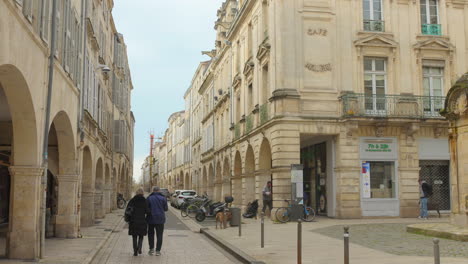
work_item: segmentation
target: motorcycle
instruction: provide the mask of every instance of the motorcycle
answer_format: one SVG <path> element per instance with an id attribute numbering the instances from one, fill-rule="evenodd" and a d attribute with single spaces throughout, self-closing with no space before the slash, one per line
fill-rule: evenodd
<path id="1" fill-rule="evenodd" d="M 198 213 L 196 214 L 195 219 L 199 222 L 203 222 L 206 218 L 207 217 L 215 217 L 217 213 L 222 212 L 223 212 L 228 208 L 228 204 L 232 203 L 233 199 L 232 197 L 225 197 L 225 202 L 220 202 L 212 203 L 211 204 L 209 200 L 205 205 L 201 207 Z"/>
<path id="2" fill-rule="evenodd" d="M 117 195 L 117 207 L 120 209 L 124 209 L 126 204 L 126 200 L 124 199 L 123 194 L 119 193 Z"/>

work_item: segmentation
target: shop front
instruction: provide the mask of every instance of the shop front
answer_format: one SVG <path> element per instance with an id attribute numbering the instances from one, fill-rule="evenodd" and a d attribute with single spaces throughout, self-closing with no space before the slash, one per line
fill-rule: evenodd
<path id="1" fill-rule="evenodd" d="M 398 177 L 398 143 L 396 138 L 380 138 L 362 137 L 360 141 L 361 176 L 360 179 L 362 216 L 399 216 Z"/>

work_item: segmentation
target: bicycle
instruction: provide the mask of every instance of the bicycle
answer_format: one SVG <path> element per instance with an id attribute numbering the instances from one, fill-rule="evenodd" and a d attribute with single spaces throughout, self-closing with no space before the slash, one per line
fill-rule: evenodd
<path id="1" fill-rule="evenodd" d="M 290 200 L 283 200 L 288 203 L 288 207 L 281 207 L 277 209 L 275 215 L 277 220 L 281 222 L 281 223 L 285 223 L 290 221 L 291 209 L 291 205 L 289 201 Z M 303 210 L 303 214 L 301 218 L 301 220 L 302 220 L 306 222 L 310 222 L 314 220 L 315 218 L 315 212 L 313 208 L 309 206 L 304 206 L 306 205 L 302 204 Z"/>
<path id="2" fill-rule="evenodd" d="M 182 204 L 180 209 L 182 218 L 183 217 L 187 217 L 188 216 L 191 218 L 195 217 L 196 214 L 200 208 L 198 207 L 204 202 L 206 198 L 196 197 L 195 198 L 191 198 L 186 200 Z"/>

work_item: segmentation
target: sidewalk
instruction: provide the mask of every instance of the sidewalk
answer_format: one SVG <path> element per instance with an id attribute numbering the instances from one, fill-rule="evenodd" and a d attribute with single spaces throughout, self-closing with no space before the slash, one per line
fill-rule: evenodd
<path id="1" fill-rule="evenodd" d="M 369 219 L 341 220 L 319 217 L 316 222 L 303 223 L 302 230 L 302 255 L 303 263 L 326 264 L 343 264 L 343 241 L 342 236 L 343 226 L 350 225 L 350 263 L 371 264 L 377 263 L 382 264 L 426 264 L 434 261 L 432 256 L 417 256 L 419 252 L 404 252 L 404 247 L 409 243 L 401 243 L 397 240 L 393 240 L 392 236 L 388 234 L 389 245 L 384 245 L 377 250 L 356 243 L 359 234 L 354 233 L 354 243 L 353 239 L 353 224 L 355 233 L 360 230 L 361 243 L 363 239 L 369 243 L 383 243 L 376 238 L 381 238 L 387 234 L 367 234 L 361 230 L 363 226 L 383 226 L 382 231 L 391 234 L 394 225 L 402 226 L 419 221 L 415 219 L 396 218 L 386 219 Z M 297 243 L 297 223 L 279 224 L 265 219 L 265 248 L 260 248 L 260 217 L 258 220 L 252 219 L 242 219 L 242 237 L 238 237 L 238 227 L 223 229 L 209 228 L 211 233 L 215 234 L 218 239 L 223 240 L 259 261 L 271 264 L 278 263 L 296 263 Z M 427 255 L 428 249 L 432 254 L 432 238 L 421 236 L 416 238 Z M 454 264 L 468 264 L 468 258 L 443 257 L 440 262 Z M 338 236 L 318 234 L 328 229 L 333 229 L 335 233 L 340 232 Z M 190 221 L 194 231 L 203 227 L 185 217 L 184 222 Z M 390 246 L 400 248 L 399 255 L 389 253 Z M 431 222 L 448 222 L 447 218 L 431 219 Z M 445 243 L 452 243 L 452 241 L 441 241 L 441 245 Z M 463 248 L 467 246 L 463 244 L 456 244 Z M 448 252 L 449 256 L 459 255 Z"/>
<path id="2" fill-rule="evenodd" d="M 123 210 L 116 210 L 111 213 L 107 214 L 105 218 L 96 220 L 97 224 L 91 227 L 82 228 L 81 230 L 82 238 L 72 239 L 66 239 L 54 238 L 46 239 L 46 252 L 45 257 L 38 262 L 36 261 L 30 261 L 12 260 L 4 259 L 0 260 L 0 264 L 38 263 L 57 264 L 89 264 L 102 247 L 116 227 L 123 221 Z"/>

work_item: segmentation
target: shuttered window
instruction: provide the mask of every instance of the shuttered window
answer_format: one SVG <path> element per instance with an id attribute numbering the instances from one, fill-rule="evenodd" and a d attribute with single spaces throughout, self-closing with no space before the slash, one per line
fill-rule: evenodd
<path id="1" fill-rule="evenodd" d="M 49 38 L 50 24 L 49 22 L 51 18 L 51 0 L 42 0 L 41 16 L 40 25 L 40 36 L 41 38 L 44 42 L 49 43 Z"/>
<path id="2" fill-rule="evenodd" d="M 33 0 L 24 0 L 22 4 L 22 10 L 23 14 L 27 19 L 30 23 L 32 23 L 33 13 Z"/>

